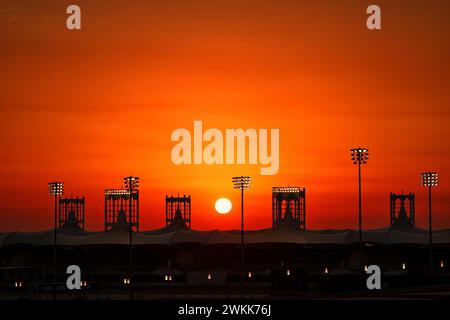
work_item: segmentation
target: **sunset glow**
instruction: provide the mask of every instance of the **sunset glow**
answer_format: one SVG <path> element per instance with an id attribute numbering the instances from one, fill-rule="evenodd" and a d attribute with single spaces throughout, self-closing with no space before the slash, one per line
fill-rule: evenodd
<path id="1" fill-rule="evenodd" d="M 238 229 L 240 225 L 240 206 L 234 205 L 226 215 L 218 215 L 212 205 L 218 198 L 228 198 L 233 204 L 240 204 L 240 193 L 232 189 L 231 176 L 242 175 L 252 176 L 252 188 L 245 193 L 245 224 L 248 229 L 269 228 L 272 222 L 271 186 L 297 185 L 306 188 L 308 229 L 357 228 L 357 171 L 350 158 L 350 149 L 361 144 L 370 150 L 370 160 L 363 170 L 363 228 L 383 227 L 389 224 L 389 192 L 416 194 L 416 224 L 421 227 L 427 227 L 427 194 L 420 182 L 420 172 L 439 171 L 439 186 L 433 190 L 433 222 L 436 228 L 450 227 L 450 151 L 446 137 L 450 137 L 450 92 L 448 85 L 450 78 L 449 1 L 432 1 L 432 13 L 423 1 L 377 1 L 383 8 L 383 31 L 369 32 L 365 27 L 365 2 L 333 1 L 300 2 L 296 1 L 134 1 L 125 6 L 106 1 L 78 1 L 83 8 L 83 30 L 69 33 L 64 26 L 65 3 L 31 1 L 26 7 L 10 2 L 0 3 L 0 65 L 2 72 L 0 91 L 0 138 L 2 147 L 0 161 L 0 231 L 50 229 L 53 222 L 53 200 L 47 193 L 48 181 L 63 181 L 65 194 L 86 197 L 86 225 L 88 230 L 103 230 L 104 188 L 122 188 L 124 177 L 132 174 L 140 177 L 140 200 L 141 230 L 164 227 L 164 195 L 192 195 L 192 228 L 201 230 Z M 195 120 L 202 120 L 204 128 L 216 128 L 222 132 L 229 128 L 279 128 L 279 168 L 276 175 L 260 175 L 260 164 L 203 164 L 175 165 L 171 160 L 171 133 L 178 128 L 191 128 Z"/>

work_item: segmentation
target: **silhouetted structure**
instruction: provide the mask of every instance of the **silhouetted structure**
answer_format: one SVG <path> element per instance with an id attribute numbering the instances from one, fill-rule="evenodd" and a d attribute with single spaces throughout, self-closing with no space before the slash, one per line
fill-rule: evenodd
<path id="1" fill-rule="evenodd" d="M 127 209 L 131 200 L 134 226 L 138 226 L 138 194 L 126 189 L 105 189 L 105 229 L 114 229 L 109 232 L 80 232 L 70 221 L 81 220 L 74 212 L 84 212 L 84 198 L 62 198 L 63 183 L 51 183 L 50 194 L 55 196 L 56 212 L 61 211 L 61 219 L 66 221 L 57 231 L 0 233 L 0 297 L 31 298 L 45 298 L 54 283 L 63 283 L 67 280 L 66 268 L 57 268 L 57 263 L 61 266 L 72 265 L 74 261 L 83 265 L 84 284 L 79 292 L 80 296 L 85 295 L 112 297 L 122 296 L 127 288 L 132 299 L 134 290 L 139 291 L 140 298 L 160 298 L 168 292 L 178 298 L 192 292 L 203 296 L 211 293 L 237 294 L 240 286 L 242 294 L 263 294 L 269 297 L 299 291 L 309 294 L 311 288 L 316 288 L 326 294 L 343 292 L 346 296 L 349 291 L 365 289 L 365 280 L 361 284 L 354 248 L 360 243 L 359 230 L 343 229 L 305 230 L 305 189 L 297 187 L 272 187 L 273 215 L 273 228 L 245 232 L 245 239 L 235 230 L 186 231 L 191 225 L 191 196 L 166 196 L 166 228 L 136 233 L 122 232 L 129 229 Z M 421 295 L 426 289 L 436 295 L 436 288 L 429 285 L 449 283 L 450 229 L 435 231 L 432 239 L 424 229 L 391 227 L 364 231 L 362 236 L 367 245 L 364 250 L 365 260 L 383 267 L 385 274 L 383 282 L 390 289 L 400 288 L 402 297 L 406 287 L 420 285 Z M 397 195 L 390 193 L 391 225 L 414 225 L 414 193 Z M 245 177 L 239 177 L 232 182 L 243 191 L 251 181 Z M 55 290 L 63 299 L 72 298 L 73 292 Z M 130 258 L 127 271 L 127 240 L 137 238 L 129 247 Z M 426 248 L 427 239 L 434 240 L 434 245 L 428 256 Z M 436 186 L 436 179 L 427 183 Z M 245 265 L 243 250 L 245 242 Z M 52 245 L 59 251 L 51 250 Z"/>
<path id="2" fill-rule="evenodd" d="M 130 216 L 129 212 L 131 207 L 131 224 L 134 231 L 139 232 L 139 191 L 135 190 L 130 196 L 130 192 L 125 189 L 105 189 L 104 195 L 105 197 L 104 209 L 105 215 L 105 231 L 107 231 L 114 227 L 121 227 L 129 229 L 129 221 L 128 217 Z"/>
<path id="3" fill-rule="evenodd" d="M 423 172 L 420 174 L 421 178 L 421 185 L 428 188 L 428 204 L 429 222 L 428 220 L 429 228 L 429 270 L 431 274 L 433 271 L 433 257 L 432 259 L 433 253 L 432 254 L 433 249 L 432 247 L 433 243 L 432 220 L 432 188 L 438 186 L 439 182 L 439 176 L 438 172 Z"/>
<path id="4" fill-rule="evenodd" d="M 415 226 L 415 197 L 414 193 L 410 193 L 406 195 L 403 194 L 399 195 L 394 193 L 390 193 L 390 222 L 391 226 Z"/>
<path id="5" fill-rule="evenodd" d="M 273 224 L 273 228 L 276 228 L 280 226 L 290 226 L 295 227 L 301 230 L 306 230 L 306 209 L 305 188 L 295 187 L 272 187 L 272 206 Z"/>
<path id="6" fill-rule="evenodd" d="M 72 198 L 74 197 L 68 198 L 69 197 L 64 198 L 60 197 L 59 200 L 59 222 L 58 224 L 60 228 L 66 224 L 78 225 L 83 231 L 85 228 L 85 197 L 79 198 L 80 197 Z"/>
<path id="7" fill-rule="evenodd" d="M 191 196 L 184 195 L 183 197 L 178 196 L 176 197 L 166 195 L 166 227 L 173 227 L 191 229 Z"/>

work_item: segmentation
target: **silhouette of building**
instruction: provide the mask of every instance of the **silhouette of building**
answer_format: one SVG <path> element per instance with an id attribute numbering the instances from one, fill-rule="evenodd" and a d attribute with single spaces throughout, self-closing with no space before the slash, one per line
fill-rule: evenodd
<path id="1" fill-rule="evenodd" d="M 359 243 L 359 230 L 342 229 L 306 230 L 305 215 L 305 189 L 297 187 L 274 187 L 272 191 L 273 211 L 273 228 L 246 231 L 246 290 L 269 296 L 274 292 L 301 291 L 317 288 L 327 293 L 329 288 L 336 292 L 347 292 L 360 286 L 359 260 L 354 257 Z M 184 296 L 187 287 L 203 295 L 211 289 L 231 291 L 240 286 L 241 273 L 240 252 L 240 233 L 235 230 L 218 230 L 200 231 L 191 229 L 191 196 L 166 196 L 166 227 L 135 233 L 134 252 L 134 282 L 140 294 L 161 295 L 160 289 L 164 287 Z M 105 189 L 105 228 L 108 232 L 83 232 L 78 226 L 84 216 L 84 198 L 59 199 L 60 227 L 58 231 L 58 282 L 62 283 L 67 280 L 66 266 L 77 262 L 83 265 L 83 276 L 88 282 L 80 292 L 111 296 L 122 294 L 129 284 L 123 281 L 129 276 L 129 233 L 123 231 L 128 229 L 128 206 L 131 200 L 134 228 L 138 229 L 138 193 L 130 195 L 127 189 Z M 383 266 L 383 271 L 391 275 L 386 277 L 386 287 L 393 288 L 400 286 L 404 290 L 405 283 L 423 283 L 423 279 L 429 279 L 428 252 L 423 248 L 429 243 L 428 231 L 418 228 L 400 228 L 396 226 L 414 226 L 414 194 L 398 195 L 390 193 L 391 227 L 363 231 L 363 240 L 369 244 L 363 251 L 367 260 Z M 54 272 L 53 261 L 54 229 L 37 232 L 0 232 L 0 296 L 8 297 L 12 293 L 21 298 L 24 292 L 32 292 L 31 288 L 51 287 L 52 277 L 45 276 Z M 434 231 L 434 242 L 433 262 L 438 267 L 434 284 L 442 280 L 448 272 L 448 258 L 450 254 L 450 229 Z M 332 280 L 328 284 L 328 273 Z"/>
<path id="2" fill-rule="evenodd" d="M 111 230 L 113 228 L 122 228 L 127 229 L 129 228 L 130 204 L 131 201 L 131 218 L 133 231 L 139 232 L 139 191 L 137 190 L 132 193 L 131 196 L 129 190 L 123 189 L 105 189 L 104 195 L 105 199 L 104 207 L 105 219 L 105 231 Z"/>
<path id="3" fill-rule="evenodd" d="M 170 228 L 191 229 L 191 196 L 184 195 L 183 197 L 178 196 L 176 197 L 170 196 L 169 198 L 166 194 L 166 228 Z"/>
<path id="4" fill-rule="evenodd" d="M 73 226 L 78 226 L 81 230 L 85 229 L 85 197 L 79 198 L 80 197 L 72 198 L 65 197 L 65 198 L 60 197 L 59 200 L 58 221 L 58 225 L 61 229 L 61 227 L 70 225 Z"/>
<path id="5" fill-rule="evenodd" d="M 394 193 L 390 193 L 390 222 L 391 226 L 401 227 L 404 226 L 415 226 L 415 197 L 414 193 L 410 193 L 406 195 L 403 194 L 399 195 Z"/>
<path id="6" fill-rule="evenodd" d="M 272 205 L 273 227 L 274 228 L 281 226 L 288 226 L 295 227 L 301 230 L 306 230 L 306 218 L 305 195 L 305 188 L 295 187 L 272 187 Z"/>

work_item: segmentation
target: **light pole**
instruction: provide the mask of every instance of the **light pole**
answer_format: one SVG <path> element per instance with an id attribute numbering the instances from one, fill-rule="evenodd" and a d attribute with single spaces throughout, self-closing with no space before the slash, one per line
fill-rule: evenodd
<path id="1" fill-rule="evenodd" d="M 359 252 L 360 268 L 360 272 L 362 272 L 362 245 L 363 247 L 362 238 L 362 198 L 361 193 L 362 195 L 361 178 L 361 165 L 367 164 L 369 153 L 367 148 L 358 147 L 351 149 L 351 158 L 354 164 L 358 164 L 358 207 L 359 229 Z"/>
<path id="2" fill-rule="evenodd" d="M 244 297 L 244 283 L 245 279 L 244 258 L 244 190 L 249 189 L 250 185 L 251 178 L 247 176 L 241 176 L 237 177 L 232 178 L 233 185 L 235 189 L 241 189 L 241 275 L 240 279 L 241 285 L 241 299 L 245 298 Z"/>
<path id="3" fill-rule="evenodd" d="M 133 251 L 132 232 L 133 234 L 132 225 L 133 227 L 132 202 L 133 194 L 137 192 L 139 185 L 139 177 L 129 176 L 124 178 L 125 189 L 129 192 L 129 249 L 129 272 L 130 286 L 129 284 L 130 290 L 130 300 L 133 299 L 133 292 L 132 287 L 134 282 L 132 277 L 133 267 Z"/>
<path id="4" fill-rule="evenodd" d="M 421 173 L 421 182 L 422 186 L 428 187 L 428 191 L 429 213 L 429 270 L 431 274 L 433 271 L 432 248 L 432 199 L 431 201 L 432 194 L 432 190 L 431 192 L 432 187 L 437 186 L 438 184 L 439 177 L 437 172 L 425 172 Z"/>
<path id="5" fill-rule="evenodd" d="M 52 182 L 48 183 L 48 194 L 54 196 L 54 248 L 53 253 L 54 275 L 54 281 L 55 285 L 56 286 L 57 276 L 57 221 L 57 199 L 58 195 L 62 195 L 64 192 L 64 183 L 62 182 Z M 55 297 L 56 299 L 56 288 L 55 286 L 54 290 Z"/>

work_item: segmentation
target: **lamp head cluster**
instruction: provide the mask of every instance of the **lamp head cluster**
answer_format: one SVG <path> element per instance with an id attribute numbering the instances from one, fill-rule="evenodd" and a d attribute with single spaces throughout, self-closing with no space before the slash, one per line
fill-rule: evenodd
<path id="1" fill-rule="evenodd" d="M 301 188 L 299 187 L 272 187 L 272 193 L 299 193 L 301 192 Z"/>
<path id="2" fill-rule="evenodd" d="M 104 191 L 104 195 L 107 196 L 115 196 L 128 195 L 130 194 L 129 190 L 125 189 L 105 189 Z"/>
<path id="3" fill-rule="evenodd" d="M 351 158 L 354 164 L 366 164 L 368 160 L 369 156 L 368 150 L 367 148 L 357 147 L 359 148 L 355 148 L 351 149 Z"/>
<path id="4" fill-rule="evenodd" d="M 251 180 L 251 178 L 247 176 L 241 176 L 237 177 L 234 177 L 232 178 L 233 186 L 235 189 L 239 189 L 243 190 L 245 189 L 249 189 Z"/>
<path id="5" fill-rule="evenodd" d="M 64 194 L 64 183 L 62 182 L 52 182 L 48 183 L 48 191 L 49 195 L 60 195 Z"/>
<path id="6" fill-rule="evenodd" d="M 130 191 L 134 191 L 138 189 L 139 187 L 139 177 L 129 176 L 124 178 L 125 189 Z"/>
<path id="7" fill-rule="evenodd" d="M 429 187 L 433 186 L 437 186 L 439 181 L 438 173 L 436 172 L 424 172 L 422 173 L 421 174 L 421 182 L 422 186 L 426 186 Z"/>

